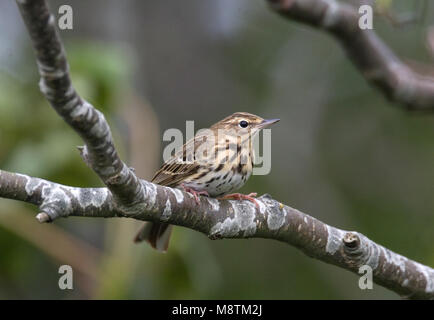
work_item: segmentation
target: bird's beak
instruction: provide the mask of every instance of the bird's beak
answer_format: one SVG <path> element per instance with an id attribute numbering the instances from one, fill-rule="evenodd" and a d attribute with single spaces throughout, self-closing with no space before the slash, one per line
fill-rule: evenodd
<path id="1" fill-rule="evenodd" d="M 273 124 L 281 120 L 279 119 L 264 119 L 259 125 L 260 129 L 268 127 Z"/>

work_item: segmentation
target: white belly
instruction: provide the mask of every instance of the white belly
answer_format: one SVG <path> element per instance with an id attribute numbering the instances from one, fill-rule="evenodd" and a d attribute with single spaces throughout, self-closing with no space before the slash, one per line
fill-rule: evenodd
<path id="1" fill-rule="evenodd" d="M 227 175 L 223 175 L 217 178 L 210 182 L 207 182 L 212 178 L 211 175 L 207 177 L 209 175 L 203 177 L 200 182 L 196 181 L 192 182 L 186 182 L 185 185 L 197 191 L 206 191 L 211 197 L 215 197 L 224 195 L 230 193 L 232 193 L 241 188 L 249 178 L 251 173 L 243 176 L 238 172 L 230 171 Z"/>

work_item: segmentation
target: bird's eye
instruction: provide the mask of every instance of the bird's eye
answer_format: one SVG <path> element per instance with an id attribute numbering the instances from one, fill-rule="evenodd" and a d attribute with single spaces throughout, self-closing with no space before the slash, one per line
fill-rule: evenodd
<path id="1" fill-rule="evenodd" d="M 247 121 L 243 120 L 239 122 L 239 126 L 242 128 L 246 128 L 247 127 L 249 123 Z"/>

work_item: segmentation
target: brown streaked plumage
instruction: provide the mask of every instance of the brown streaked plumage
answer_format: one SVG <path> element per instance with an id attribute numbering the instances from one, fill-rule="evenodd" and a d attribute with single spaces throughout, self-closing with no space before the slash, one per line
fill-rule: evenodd
<path id="1" fill-rule="evenodd" d="M 182 188 L 186 191 L 193 194 L 197 202 L 201 194 L 214 197 L 221 197 L 225 199 L 247 199 L 256 203 L 254 199 L 255 194 L 243 195 L 238 193 L 234 194 L 228 194 L 243 186 L 252 173 L 254 152 L 252 142 L 254 136 L 262 129 L 278 121 L 280 119 L 265 120 L 258 116 L 244 112 L 237 112 L 212 125 L 209 129 L 200 132 L 177 151 L 174 156 L 164 163 L 154 176 L 151 182 L 170 187 Z M 146 240 L 155 248 L 161 251 L 166 251 L 168 247 L 172 226 L 164 223 L 145 223 L 135 238 L 135 242 Z"/>

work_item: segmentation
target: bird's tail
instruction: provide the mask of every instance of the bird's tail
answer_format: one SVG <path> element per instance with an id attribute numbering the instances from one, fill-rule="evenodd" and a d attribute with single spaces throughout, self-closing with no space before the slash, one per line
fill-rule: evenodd
<path id="1" fill-rule="evenodd" d="M 146 240 L 153 248 L 161 252 L 165 252 L 167 251 L 173 226 L 165 223 L 146 222 L 140 229 L 134 239 L 136 243 Z"/>

